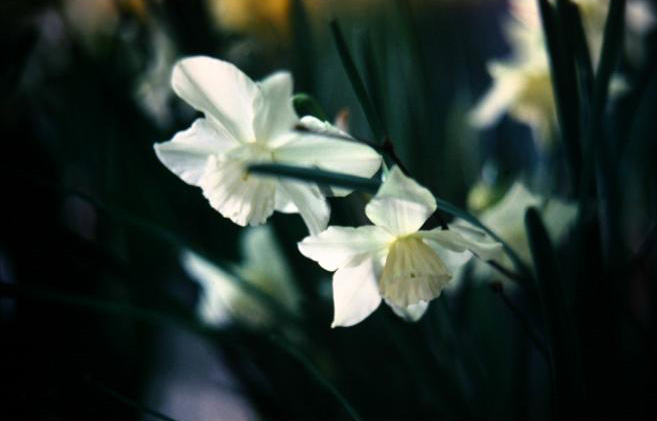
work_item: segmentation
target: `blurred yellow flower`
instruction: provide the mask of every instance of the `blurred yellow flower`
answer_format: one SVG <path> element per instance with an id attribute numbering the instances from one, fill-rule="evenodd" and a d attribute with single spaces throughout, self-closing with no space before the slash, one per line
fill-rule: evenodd
<path id="1" fill-rule="evenodd" d="M 265 41 L 279 41 L 288 39 L 290 32 L 290 24 L 291 0 L 211 0 L 209 4 L 211 13 L 222 28 L 229 31 L 248 34 Z"/>
<path id="2" fill-rule="evenodd" d="M 147 6 L 144 0 L 66 0 L 62 5 L 62 14 L 85 45 L 93 51 L 109 38 L 117 36 L 117 30 L 122 14 L 131 15 L 141 21 L 147 20 Z"/>
<path id="3" fill-rule="evenodd" d="M 493 60 L 487 64 L 488 70 L 493 80 L 493 85 L 471 112 L 471 122 L 474 126 L 482 128 L 488 127 L 496 123 L 502 115 L 507 114 L 524 123 L 534 130 L 534 136 L 539 144 L 544 144 L 550 140 L 556 123 L 556 110 L 549 65 L 537 3 L 533 1 L 521 0 L 512 0 L 509 5 L 512 19 L 507 20 L 504 29 L 512 49 L 511 57 L 500 60 Z M 594 65 L 599 58 L 608 6 L 608 0 L 573 0 L 580 11 L 589 49 Z M 622 83 L 616 78 L 611 90 L 618 92 L 622 87 Z"/>

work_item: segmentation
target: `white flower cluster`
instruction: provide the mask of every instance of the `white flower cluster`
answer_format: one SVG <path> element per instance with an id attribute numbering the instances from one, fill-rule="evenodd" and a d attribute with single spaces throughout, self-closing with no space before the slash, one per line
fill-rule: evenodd
<path id="1" fill-rule="evenodd" d="M 431 192 L 406 176 L 397 166 L 391 169 L 378 192 L 366 207 L 365 213 L 374 225 L 352 228 L 331 226 L 327 228 L 330 212 L 324 193 L 316 184 L 255 176 L 246 171 L 250 164 L 267 162 L 322 169 L 362 177 L 373 177 L 381 167 L 382 159 L 375 150 L 361 143 L 325 136 L 326 132 L 338 133 L 346 140 L 350 136 L 330 124 L 309 116 L 299 118 L 292 106 L 292 78 L 288 72 L 278 72 L 256 83 L 230 63 L 207 57 L 191 57 L 177 62 L 172 75 L 172 86 L 177 95 L 205 115 L 169 141 L 155 145 L 155 152 L 162 163 L 185 182 L 200 188 L 212 207 L 240 226 L 264 224 L 274 211 L 300 214 L 311 234 L 297 245 L 303 255 L 318 262 L 325 270 L 334 271 L 333 288 L 335 310 L 333 326 L 350 326 L 360 322 L 375 310 L 383 299 L 399 315 L 409 320 L 419 320 L 430 301 L 439 296 L 458 268 L 474 254 L 485 260 L 495 259 L 502 247 L 497 242 L 470 240 L 453 230 L 435 229 L 426 231 L 420 229 L 437 208 L 436 201 Z M 265 324 L 272 318 L 267 311 L 259 310 L 255 299 L 245 298 L 233 276 L 193 254 L 185 253 L 182 261 L 190 274 L 201 283 L 205 292 L 200 311 L 203 319 L 210 324 L 221 324 L 229 314 L 252 326 Z M 245 262 L 235 268 L 236 275 L 281 303 L 291 312 L 298 312 L 298 295 L 291 282 L 289 273 L 269 231 L 247 232 Z M 300 124 L 308 130 L 294 130 Z"/>

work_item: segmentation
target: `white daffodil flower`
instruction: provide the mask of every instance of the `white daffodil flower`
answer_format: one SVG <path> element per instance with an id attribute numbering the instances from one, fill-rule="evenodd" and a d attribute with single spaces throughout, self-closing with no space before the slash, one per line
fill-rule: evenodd
<path id="1" fill-rule="evenodd" d="M 330 213 L 329 206 L 317 185 L 295 181 L 251 176 L 246 170 L 248 164 L 267 162 L 317 168 L 370 178 L 381 166 L 381 157 L 370 147 L 358 143 L 294 131 L 295 125 L 300 124 L 312 129 L 328 124 L 309 116 L 299 119 L 292 106 L 292 78 L 288 72 L 277 72 L 257 84 L 232 64 L 212 58 L 200 56 L 183 59 L 174 66 L 172 77 L 172 86 L 177 95 L 206 116 L 196 120 L 188 130 L 179 132 L 170 141 L 155 145 L 156 154 L 163 164 L 187 183 L 200 187 L 214 209 L 240 226 L 263 224 L 275 210 L 288 213 L 300 213 L 311 233 L 318 233 L 326 227 Z"/>
<path id="2" fill-rule="evenodd" d="M 263 226 L 246 229 L 241 243 L 244 260 L 241 264 L 232 266 L 233 275 L 211 263 L 191 251 L 184 252 L 181 259 L 184 268 L 191 278 L 198 282 L 202 289 L 198 307 L 198 315 L 205 323 L 217 327 L 222 327 L 235 320 L 253 328 L 266 327 L 274 321 L 274 316 L 265 303 L 245 288 L 240 286 L 239 281 L 245 282 L 254 287 L 291 313 L 296 314 L 299 310 L 299 294 L 292 281 L 291 274 L 284 257 L 269 227 Z"/>
<path id="3" fill-rule="evenodd" d="M 418 320 L 425 312 L 429 301 L 439 296 L 457 268 L 467 262 L 473 253 L 486 260 L 495 258 L 502 248 L 496 243 L 471 241 L 454 231 L 439 228 L 425 231 L 420 229 L 437 208 L 436 201 L 429 191 L 394 167 L 375 196 L 365 208 L 366 216 L 375 224 L 356 228 L 331 226 L 319 234 L 306 237 L 298 246 L 303 255 L 318 262 L 321 267 L 329 271 L 335 271 L 333 276 L 334 318 L 332 326 L 351 326 L 363 320 L 377 308 L 383 298 L 397 314 L 408 320 Z"/>
<path id="4" fill-rule="evenodd" d="M 521 182 L 515 182 L 498 202 L 481 213 L 478 217 L 482 223 L 494 230 L 496 234 L 512 248 L 525 263 L 531 267 L 533 264 L 528 237 L 525 226 L 525 214 L 529 207 L 537 208 L 542 218 L 549 236 L 553 243 L 557 244 L 566 236 L 577 216 L 577 207 L 573 204 L 557 199 L 545 199 L 532 193 Z M 482 231 L 461 220 L 456 220 L 451 226 L 453 230 L 457 231 L 466 237 L 478 241 L 490 241 L 490 237 Z M 476 278 L 484 280 L 507 281 L 506 277 L 488 265 L 479 264 L 474 267 L 474 274 Z M 494 260 L 505 268 L 511 271 L 515 270 L 514 265 L 506 254 L 500 254 Z M 456 287 L 458 282 L 451 286 Z"/>

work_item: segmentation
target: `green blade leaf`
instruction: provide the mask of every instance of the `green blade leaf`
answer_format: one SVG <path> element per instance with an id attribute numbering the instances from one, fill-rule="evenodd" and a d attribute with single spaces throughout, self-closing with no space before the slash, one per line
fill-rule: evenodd
<path id="1" fill-rule="evenodd" d="M 574 415 L 571 411 L 576 408 L 577 402 L 581 397 L 579 385 L 578 366 L 577 362 L 578 350 L 575 328 L 569 307 L 562 287 L 558 261 L 546 229 L 538 212 L 534 207 L 530 207 L 525 216 L 525 223 L 529 239 L 530 248 L 535 267 L 536 279 L 546 332 L 546 337 L 551 346 L 553 377 L 555 379 L 557 416 Z"/>
<path id="2" fill-rule="evenodd" d="M 579 104 L 578 98 L 570 93 L 577 91 L 577 83 L 573 52 L 566 40 L 566 35 L 563 29 L 563 22 L 557 19 L 554 8 L 548 0 L 538 0 L 539 8 L 550 65 L 552 84 L 556 105 L 561 137 L 566 151 L 574 187 L 578 187 L 581 173 L 581 148 L 579 144 L 580 135 Z M 559 0 L 560 10 L 566 10 L 563 6 L 565 0 Z"/>
<path id="3" fill-rule="evenodd" d="M 618 223 L 620 219 L 618 214 L 619 192 L 620 185 L 617 181 L 613 162 L 619 161 L 612 156 L 611 142 L 606 138 L 605 123 L 605 111 L 607 106 L 611 77 L 619 61 L 623 45 L 625 12 L 626 0 L 618 0 L 610 2 L 609 10 L 605 26 L 603 44 L 599 62 L 596 72 L 591 103 L 589 131 L 585 137 L 585 147 L 584 164 L 580 195 L 580 206 L 584 209 L 589 208 L 589 193 L 592 189 L 599 199 L 604 251 L 607 258 L 611 256 L 611 247 L 621 244 Z M 598 178 L 594 184 L 594 174 Z M 595 191 L 596 185 L 599 190 Z"/>
<path id="4" fill-rule="evenodd" d="M 381 141 L 385 136 L 386 131 L 380 118 L 367 91 L 350 52 L 341 29 L 336 19 L 332 20 L 330 24 L 331 32 L 343 66 L 346 72 L 357 98 L 375 138 Z"/>

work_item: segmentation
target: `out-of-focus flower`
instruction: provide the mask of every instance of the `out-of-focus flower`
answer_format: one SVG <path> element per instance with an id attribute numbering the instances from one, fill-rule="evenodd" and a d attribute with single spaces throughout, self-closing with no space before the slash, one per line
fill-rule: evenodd
<path id="1" fill-rule="evenodd" d="M 230 31 L 252 35 L 262 41 L 277 42 L 288 40 L 290 33 L 290 16 L 292 0 L 211 0 L 209 4 L 210 10 L 218 23 L 222 28 Z"/>
<path id="2" fill-rule="evenodd" d="M 488 127 L 497 122 L 501 116 L 507 113 L 516 119 L 525 123 L 537 131 L 536 136 L 539 140 L 549 139 L 555 122 L 556 114 L 548 62 L 544 51 L 539 49 L 523 57 L 517 57 L 507 61 L 493 61 L 488 66 L 488 70 L 493 79 L 493 86 L 477 105 L 471 115 L 471 122 L 478 127 Z"/>
<path id="3" fill-rule="evenodd" d="M 299 313 L 299 297 L 298 292 L 292 281 L 291 274 L 283 254 L 278 245 L 271 230 L 268 226 L 248 228 L 245 232 L 241 242 L 243 262 L 230 268 L 234 275 L 216 266 L 191 251 L 185 252 L 181 257 L 183 266 L 189 275 L 200 284 L 202 290 L 198 308 L 199 317 L 207 324 L 220 327 L 234 320 L 255 328 L 267 327 L 275 320 L 275 315 L 265 302 L 246 288 L 239 285 L 244 281 L 292 314 Z"/>
<path id="4" fill-rule="evenodd" d="M 316 261 L 326 270 L 335 272 L 333 276 L 334 320 L 331 327 L 355 325 L 377 309 L 383 297 L 398 315 L 408 320 L 418 320 L 426 311 L 429 301 L 438 297 L 456 269 L 470 259 L 473 253 L 486 260 L 494 259 L 502 248 L 498 243 L 470 241 L 455 231 L 438 228 L 426 231 L 420 229 L 437 208 L 435 199 L 429 191 L 394 167 L 375 196 L 365 208 L 366 216 L 375 224 L 356 228 L 332 226 L 318 235 L 309 236 L 299 243 L 299 249 L 304 256 Z"/>
<path id="5" fill-rule="evenodd" d="M 484 211 L 479 215 L 479 219 L 490 228 L 515 251 L 526 264 L 532 265 L 530 246 L 524 223 L 525 213 L 529 207 L 536 207 L 539 211 L 551 239 L 555 243 L 559 243 L 568 232 L 577 215 L 577 206 L 557 199 L 544 199 L 533 194 L 517 181 L 509 189 L 503 198 L 497 203 Z M 453 229 L 458 231 L 466 237 L 482 242 L 487 235 L 459 219 L 452 224 Z M 486 265 L 477 265 L 475 271 L 475 277 L 491 280 L 503 280 L 506 278 Z M 494 260 L 509 270 L 514 271 L 514 266 L 506 254 L 500 254 Z"/>
<path id="6" fill-rule="evenodd" d="M 637 64 L 644 60 L 652 51 L 646 48 L 645 36 L 654 29 L 657 23 L 657 18 L 655 6 L 655 2 L 646 0 L 631 0 L 627 3 L 626 14 L 626 25 L 629 30 L 626 32 L 626 36 L 624 44 L 624 50 L 630 62 Z"/>
<path id="7" fill-rule="evenodd" d="M 292 78 L 288 72 L 277 72 L 256 84 L 232 64 L 207 57 L 192 57 L 180 61 L 173 70 L 172 85 L 175 92 L 194 108 L 204 113 L 206 117 L 197 119 L 190 128 L 175 135 L 171 141 L 155 145 L 156 154 L 163 164 L 187 183 L 200 187 L 214 209 L 241 226 L 263 224 L 275 210 L 288 213 L 300 213 L 310 232 L 314 234 L 324 229 L 328 222 L 330 211 L 325 198 L 317 185 L 295 181 L 251 176 L 245 169 L 251 163 L 273 162 L 308 167 L 312 167 L 370 178 L 381 166 L 381 157 L 370 147 L 354 142 L 326 137 L 319 134 L 300 133 L 293 128 L 300 123 L 310 130 L 339 130 L 310 116 L 299 119 L 292 106 Z"/>
<path id="8" fill-rule="evenodd" d="M 142 21 L 147 18 L 147 6 L 145 0 L 96 0 L 92 1 L 84 0 L 66 0 L 62 5 L 62 12 L 71 28 L 76 32 L 82 42 L 92 51 L 105 44 L 109 44 L 110 39 L 117 36 L 117 30 L 123 13 L 133 16 Z"/>
<path id="9" fill-rule="evenodd" d="M 508 22 L 505 29 L 510 42 L 515 50 L 520 49 L 525 51 L 531 48 L 537 43 L 544 44 L 540 15 L 537 2 L 520 0 L 511 0 L 509 4 L 511 14 L 513 19 Z M 593 61 L 597 62 L 601 49 L 605 23 L 609 6 L 609 0 L 573 0 L 580 13 L 588 47 Z"/>
<path id="10" fill-rule="evenodd" d="M 471 113 L 471 123 L 477 127 L 487 127 L 496 123 L 502 115 L 507 113 L 514 118 L 525 123 L 535 131 L 535 138 L 540 144 L 550 140 L 556 123 L 556 110 L 549 65 L 537 3 L 533 1 L 519 0 L 511 0 L 510 7 L 512 18 L 506 23 L 505 31 L 513 52 L 510 58 L 491 61 L 488 65 L 488 70 L 493 79 L 493 85 L 485 96 L 480 100 Z M 605 22 L 609 5 L 608 0 L 573 0 L 580 12 L 589 50 L 594 64 L 598 61 L 601 49 Z M 612 80 L 612 93 L 620 93 L 624 88 L 624 81 L 617 77 Z M 638 19 L 628 20 L 628 33 L 635 33 Z"/>
<path id="11" fill-rule="evenodd" d="M 175 61 L 176 52 L 172 41 L 164 30 L 153 25 L 153 32 L 151 36 L 152 50 L 152 56 L 151 60 L 137 84 L 137 88 L 135 93 L 137 100 L 149 116 L 160 126 L 165 127 L 171 120 L 171 111 L 169 105 L 173 95 L 173 91 L 170 84 L 171 73 L 171 69 Z"/>

